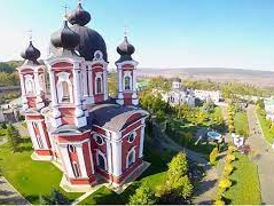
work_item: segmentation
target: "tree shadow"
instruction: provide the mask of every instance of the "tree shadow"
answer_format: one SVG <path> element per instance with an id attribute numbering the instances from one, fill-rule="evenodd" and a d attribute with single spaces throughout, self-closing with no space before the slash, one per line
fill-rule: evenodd
<path id="1" fill-rule="evenodd" d="M 5 197 L 12 195 L 16 193 L 8 190 L 0 190 L 0 197 L 2 195 L 3 196 L 7 196 Z"/>
<path id="2" fill-rule="evenodd" d="M 202 181 L 198 183 L 203 186 L 200 186 L 198 190 L 195 191 L 195 196 L 198 196 L 204 193 L 213 188 L 214 188 L 214 187 L 217 182 L 217 180 L 211 180 L 207 181 Z"/>

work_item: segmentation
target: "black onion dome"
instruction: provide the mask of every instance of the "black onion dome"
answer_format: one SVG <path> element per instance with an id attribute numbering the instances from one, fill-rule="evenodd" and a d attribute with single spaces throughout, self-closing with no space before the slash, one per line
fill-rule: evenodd
<path id="1" fill-rule="evenodd" d="M 64 28 L 52 34 L 51 38 L 51 42 L 55 48 L 62 48 L 70 50 L 72 50 L 79 44 L 80 38 L 78 34 L 70 29 L 68 26 L 68 25 L 67 21 L 64 21 Z"/>
<path id="2" fill-rule="evenodd" d="M 83 26 L 89 23 L 91 19 L 91 15 L 88 12 L 83 9 L 81 3 L 79 3 L 77 8 L 71 12 L 68 18 L 68 20 L 72 25 L 77 24 L 81 26 Z"/>
<path id="3" fill-rule="evenodd" d="M 29 46 L 21 53 L 21 57 L 27 60 L 29 60 L 35 63 L 38 63 L 37 60 L 40 56 L 40 51 L 36 48 L 33 46 L 32 41 L 30 41 Z"/>
<path id="4" fill-rule="evenodd" d="M 127 38 L 125 35 L 124 41 L 117 47 L 117 51 L 121 56 L 121 58 L 117 61 L 119 62 L 123 61 L 132 60 L 131 54 L 132 55 L 135 51 L 135 49 L 133 45 L 129 43 Z"/>
<path id="5" fill-rule="evenodd" d="M 80 36 L 80 42 L 76 49 L 79 52 L 80 56 L 84 57 L 86 61 L 92 61 L 94 58 L 94 53 L 98 50 L 100 50 L 103 54 L 103 58 L 107 63 L 108 61 L 108 59 L 106 45 L 104 40 L 100 34 L 94 30 L 91 29 L 85 26 L 81 26 L 77 24 L 74 25 L 70 28 Z"/>

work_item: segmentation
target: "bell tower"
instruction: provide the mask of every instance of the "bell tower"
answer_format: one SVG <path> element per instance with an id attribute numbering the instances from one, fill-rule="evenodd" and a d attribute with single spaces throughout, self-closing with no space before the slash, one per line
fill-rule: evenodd
<path id="1" fill-rule="evenodd" d="M 125 33 L 124 40 L 117 48 L 117 52 L 121 55 L 119 59 L 116 63 L 118 74 L 118 93 L 117 97 L 116 102 L 121 105 L 138 105 L 138 99 L 136 85 L 136 68 L 138 64 L 138 62 L 134 60 L 133 59 L 131 55 L 135 52 L 135 49 L 133 45 L 128 42 L 128 38 L 126 34 Z"/>
<path id="2" fill-rule="evenodd" d="M 53 110 L 52 121 L 53 126 L 57 128 L 62 125 L 74 125 L 79 128 L 87 125 L 87 122 L 85 110 L 85 106 L 83 96 L 83 92 L 84 88 L 82 71 L 85 66 L 85 59 L 81 57 L 75 53 L 75 47 L 79 44 L 80 38 L 78 34 L 69 28 L 67 20 L 65 20 L 64 25 L 62 29 L 54 33 L 51 37 L 51 41 L 52 45 L 57 51 L 55 55 L 47 59 L 47 66 L 48 66 L 51 91 L 51 98 L 52 102 L 51 105 Z"/>
<path id="3" fill-rule="evenodd" d="M 24 64 L 20 67 L 17 68 L 19 73 L 21 88 L 23 103 L 23 110 L 25 111 L 29 109 L 39 110 L 46 106 L 45 104 L 46 86 L 46 70 L 45 65 L 40 64 L 37 60 L 40 56 L 40 51 L 33 46 L 32 39 L 30 39 L 28 47 L 20 54 L 25 60 Z"/>

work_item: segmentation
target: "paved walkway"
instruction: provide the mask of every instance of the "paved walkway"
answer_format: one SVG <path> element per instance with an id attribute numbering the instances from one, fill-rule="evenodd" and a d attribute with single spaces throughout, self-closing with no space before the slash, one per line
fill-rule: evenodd
<path id="1" fill-rule="evenodd" d="M 251 147 L 251 149 L 255 152 L 256 156 L 254 159 L 258 166 L 258 172 L 261 188 L 262 203 L 270 205 L 269 204 L 273 205 L 274 203 L 274 152 L 269 143 L 267 143 L 263 136 L 258 122 L 256 116 L 255 106 L 251 105 L 247 108 L 248 120 L 249 118 L 250 136 L 247 142 Z"/>
<path id="2" fill-rule="evenodd" d="M 30 203 L 14 188 L 3 176 L 1 177 L 0 178 L 0 205 L 30 205 Z"/>

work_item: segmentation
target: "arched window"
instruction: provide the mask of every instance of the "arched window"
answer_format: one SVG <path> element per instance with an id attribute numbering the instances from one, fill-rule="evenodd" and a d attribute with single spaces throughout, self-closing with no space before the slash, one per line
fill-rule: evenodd
<path id="1" fill-rule="evenodd" d="M 63 93 L 61 101 L 65 103 L 66 102 L 70 102 L 70 97 L 69 86 L 67 82 L 66 81 L 62 81 L 62 82 L 61 84 Z"/>
<path id="2" fill-rule="evenodd" d="M 131 167 L 134 163 L 135 161 L 135 150 L 134 149 L 132 150 L 128 153 L 127 160 L 127 168 Z"/>
<path id="3" fill-rule="evenodd" d="M 98 153 L 98 167 L 104 170 L 106 170 L 105 161 L 105 160 L 102 154 Z"/>
<path id="4" fill-rule="evenodd" d="M 79 177 L 80 177 L 80 172 L 77 162 L 73 161 L 75 162 L 72 162 L 72 167 L 74 175 L 76 178 Z"/>
<path id="5" fill-rule="evenodd" d="M 126 76 L 125 79 L 125 90 L 131 90 L 131 80 L 129 76 Z"/>
<path id="6" fill-rule="evenodd" d="M 101 94 L 102 92 L 102 80 L 99 76 L 96 80 L 96 92 L 97 94 Z"/>
<path id="7" fill-rule="evenodd" d="M 38 124 L 37 122 L 32 122 L 32 124 L 34 132 L 37 142 L 38 145 L 41 150 L 44 146 L 43 145 L 43 144 L 40 133 L 39 129 Z"/>
<path id="8" fill-rule="evenodd" d="M 33 85 L 33 81 L 31 79 L 27 79 L 26 82 L 26 94 L 29 95 L 33 94 L 34 92 L 33 93 L 34 90 Z"/>

